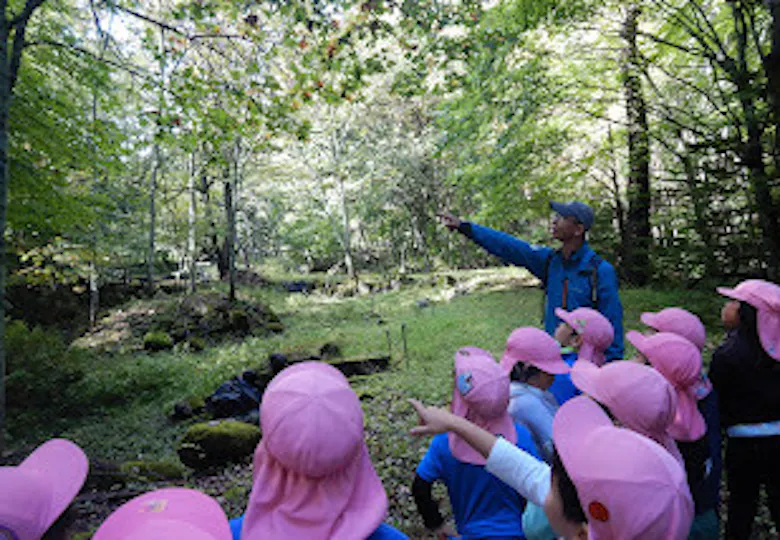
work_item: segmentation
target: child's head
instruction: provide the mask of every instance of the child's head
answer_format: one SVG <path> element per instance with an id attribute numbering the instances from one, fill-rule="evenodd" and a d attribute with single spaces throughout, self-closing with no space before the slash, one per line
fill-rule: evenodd
<path id="1" fill-rule="evenodd" d="M 207 495 L 196 490 L 185 488 L 164 488 L 141 495 L 122 505 L 107 518 L 94 535 L 94 540 L 128 540 L 140 538 L 151 540 L 161 540 L 177 538 L 184 538 L 196 540 L 232 540 L 232 535 L 227 517 L 218 502 Z"/>
<path id="2" fill-rule="evenodd" d="M 699 317 L 684 309 L 677 307 L 670 307 L 655 313 L 651 312 L 642 313 L 640 317 L 641 322 L 658 332 L 667 332 L 679 335 L 689 340 L 701 350 L 703 350 L 706 344 L 706 331 L 704 326 Z"/>
<path id="3" fill-rule="evenodd" d="M 719 288 L 717 292 L 733 300 L 725 304 L 721 314 L 724 325 L 728 330 L 738 329 L 747 335 L 755 335 L 766 354 L 774 360 L 780 361 L 780 286 L 767 281 L 754 279 L 742 282 L 735 289 Z"/>
<path id="4" fill-rule="evenodd" d="M 388 504 L 386 493 L 371 463 L 364 439 L 363 415 L 359 400 L 344 376 L 332 366 L 319 362 L 304 362 L 286 368 L 273 379 L 265 391 L 260 409 L 260 421 L 263 437 L 255 452 L 253 465 L 254 481 L 244 521 L 242 537 L 248 540 L 263 539 L 369 537 L 385 517 Z"/>
<path id="5" fill-rule="evenodd" d="M 18 466 L 0 467 L 0 539 L 5 537 L 27 539 L 42 537 L 68 507 L 79 492 L 86 478 L 89 464 L 86 455 L 78 446 L 65 439 L 53 439 L 40 446 Z"/>
<path id="6" fill-rule="evenodd" d="M 710 383 L 702 377 L 702 359 L 700 350 L 690 341 L 678 335 L 664 332 L 649 336 L 645 336 L 636 331 L 631 331 L 626 334 L 626 338 L 649 363 L 673 386 L 677 393 L 677 410 L 674 421 L 668 431 L 678 441 L 694 441 L 702 437 L 706 431 L 706 424 L 698 408 L 697 401 L 708 395 L 711 389 Z"/>
<path id="7" fill-rule="evenodd" d="M 517 434 L 511 417 L 507 411 L 510 397 L 509 377 L 505 370 L 498 364 L 489 352 L 475 347 L 466 347 L 458 350 L 455 355 L 455 380 L 452 401 L 452 413 L 467 419 L 494 434 L 502 436 L 512 443 L 517 442 Z M 456 434 L 450 433 L 448 439 L 453 456 L 461 462 L 484 465 L 487 460 Z"/>
<path id="8" fill-rule="evenodd" d="M 682 458 L 674 441 L 668 434 L 668 430 L 675 417 L 677 405 L 676 392 L 663 376 L 651 367 L 631 362 L 623 361 L 613 362 L 599 368 L 588 362 L 576 361 L 571 374 L 572 381 L 581 391 L 608 408 L 613 417 L 623 426 L 652 439 L 666 448 L 679 462 Z"/>
<path id="9" fill-rule="evenodd" d="M 578 308 L 570 312 L 556 307 L 555 315 L 562 320 L 562 324 L 569 328 L 560 328 L 560 332 L 556 330 L 556 336 L 560 336 L 563 341 L 560 345 L 574 347 L 579 351 L 578 358 L 585 359 L 599 366 L 604 364 L 606 360 L 604 353 L 614 340 L 614 330 L 609 320 L 596 310 L 589 308 Z"/>
<path id="10" fill-rule="evenodd" d="M 541 330 L 533 327 L 525 327 L 514 330 L 507 339 L 506 348 L 501 360 L 501 365 L 507 373 L 512 372 L 516 364 L 520 363 L 526 366 L 532 366 L 540 371 L 533 376 L 533 379 L 527 376 L 525 382 L 546 390 L 554 380 L 554 375 L 568 373 L 571 369 L 562 359 L 559 344 L 550 336 Z"/>
<path id="11" fill-rule="evenodd" d="M 626 538 L 641 539 L 686 538 L 693 518 L 694 508 L 684 469 L 666 450 L 652 440 L 626 429 L 615 427 L 602 409 L 588 397 L 580 396 L 570 400 L 559 409 L 553 424 L 553 439 L 561 461 L 557 465 L 554 460 L 550 491 L 543 507 L 554 530 L 568 538 L 588 538 L 592 540 Z M 576 492 L 577 502 L 571 499 L 571 485 Z"/>

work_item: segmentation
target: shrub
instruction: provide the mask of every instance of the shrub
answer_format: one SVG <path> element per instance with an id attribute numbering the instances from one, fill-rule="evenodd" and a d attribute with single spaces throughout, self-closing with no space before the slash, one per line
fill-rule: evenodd
<path id="1" fill-rule="evenodd" d="M 39 327 L 31 329 L 22 321 L 14 320 L 7 323 L 5 331 L 5 342 L 8 361 L 7 398 L 9 409 L 20 409 L 62 407 L 71 403 L 71 387 L 83 378 L 88 354 L 83 350 L 70 349 L 58 333 L 45 330 Z"/>

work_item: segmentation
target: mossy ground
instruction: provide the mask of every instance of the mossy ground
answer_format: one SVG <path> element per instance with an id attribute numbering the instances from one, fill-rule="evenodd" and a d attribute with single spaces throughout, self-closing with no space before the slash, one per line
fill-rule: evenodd
<path id="1" fill-rule="evenodd" d="M 392 354 L 392 370 L 351 379 L 365 410 L 366 438 L 371 456 L 391 499 L 389 521 L 414 538 L 425 538 L 425 532 L 415 510 L 409 487 L 416 467 L 429 441 L 411 438 L 407 431 L 415 423 L 406 399 L 414 397 L 433 404 L 446 405 L 450 395 L 453 352 L 463 345 L 481 346 L 500 356 L 508 333 L 519 326 L 540 324 L 541 292 L 530 285 L 526 272 L 513 268 L 449 273 L 453 279 L 426 279 L 395 291 L 368 296 L 337 298 L 317 293 L 309 295 L 284 293 L 275 288 L 241 288 L 240 298 L 270 306 L 285 326 L 285 333 L 223 343 L 194 354 L 183 350 L 98 356 L 80 385 L 93 399 L 80 416 L 58 417 L 52 414 L 16 413 L 9 418 L 12 443 L 19 455 L 52 436 L 66 436 L 84 447 L 91 459 L 122 461 L 140 460 L 176 460 L 176 446 L 190 424 L 171 422 L 166 415 L 176 401 L 193 396 L 208 396 L 221 382 L 245 370 L 263 365 L 271 352 L 315 353 L 324 343 L 337 343 L 346 358 Z M 717 344 L 724 335 L 718 325 L 721 300 L 712 289 L 687 290 L 647 288 L 622 290 L 626 329 L 640 329 L 639 313 L 674 305 L 684 306 L 700 315 L 708 327 L 710 344 Z M 243 512 L 252 480 L 248 461 L 205 476 L 194 475 L 178 483 L 195 486 L 216 497 L 231 517 Z M 92 530 L 121 499 L 80 503 L 81 527 Z M 158 482 L 134 484 L 138 491 L 164 485 Z M 405 328 L 407 356 L 403 356 L 402 324 Z"/>

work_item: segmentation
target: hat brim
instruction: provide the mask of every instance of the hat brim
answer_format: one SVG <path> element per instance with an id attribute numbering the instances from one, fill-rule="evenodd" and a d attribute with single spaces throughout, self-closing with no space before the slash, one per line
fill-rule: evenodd
<path id="1" fill-rule="evenodd" d="M 141 495 L 127 502 L 109 516 L 94 535 L 94 540 L 120 540 L 134 538 L 195 538 L 199 540 L 232 540 L 232 535 L 227 517 L 217 501 L 205 494 L 192 489 L 182 488 L 165 488 Z"/>
<path id="2" fill-rule="evenodd" d="M 587 360 L 582 360 L 578 359 L 574 364 L 571 373 L 571 380 L 576 387 L 585 394 L 602 403 L 604 397 L 599 389 L 599 376 L 601 372 L 599 367 Z"/>
<path id="3" fill-rule="evenodd" d="M 637 331 L 633 330 L 626 333 L 626 338 L 638 351 L 644 355 L 646 355 L 646 347 L 647 337 Z"/>
<path id="4" fill-rule="evenodd" d="M 656 324 L 657 318 L 657 313 L 651 312 L 645 312 L 640 315 L 640 321 L 645 325 L 656 330 L 660 331 Z"/>
<path id="5" fill-rule="evenodd" d="M 554 201 L 550 201 L 549 205 L 551 209 L 560 215 L 564 217 L 570 217 L 574 215 L 570 210 L 568 206 L 564 203 Z"/>
<path id="6" fill-rule="evenodd" d="M 36 473 L 45 479 L 46 484 L 51 491 L 51 501 L 47 515 L 40 520 L 46 525 L 44 530 L 50 527 L 68 507 L 80 491 L 86 479 L 89 468 L 88 458 L 80 447 L 66 439 L 51 439 L 32 452 L 19 466 L 20 469 Z"/>
<path id="7" fill-rule="evenodd" d="M 614 426 L 609 417 L 594 400 L 586 396 L 578 396 L 569 400 L 563 405 L 559 409 L 553 420 L 553 441 L 567 471 L 576 470 L 583 459 L 587 462 L 588 456 L 582 456 L 582 444 L 590 434 L 601 428 Z"/>

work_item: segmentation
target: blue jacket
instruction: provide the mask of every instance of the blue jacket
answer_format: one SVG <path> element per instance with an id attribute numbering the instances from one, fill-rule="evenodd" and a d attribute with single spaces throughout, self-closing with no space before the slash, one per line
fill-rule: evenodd
<path id="1" fill-rule="evenodd" d="M 544 316 L 545 331 L 552 335 L 561 321 L 554 313 L 555 308 L 562 307 L 568 311 L 581 307 L 592 307 L 593 266 L 590 260 L 596 255 L 586 242 L 582 247 L 570 256 L 568 260 L 564 260 L 561 251 L 546 247 L 534 246 L 524 241 L 502 232 L 472 223 L 464 222 L 461 228 L 462 232 L 490 253 L 499 257 L 509 263 L 527 268 L 534 276 L 543 281 L 547 278 L 546 286 L 547 294 Z M 615 339 L 606 352 L 607 360 L 622 359 L 624 354 L 623 335 L 623 310 L 619 295 L 617 275 L 612 265 L 602 259 L 597 268 L 597 292 L 596 296 L 598 304 L 595 308 L 611 322 L 615 333 Z M 568 280 L 566 306 L 563 305 L 564 287 L 564 280 Z"/>

